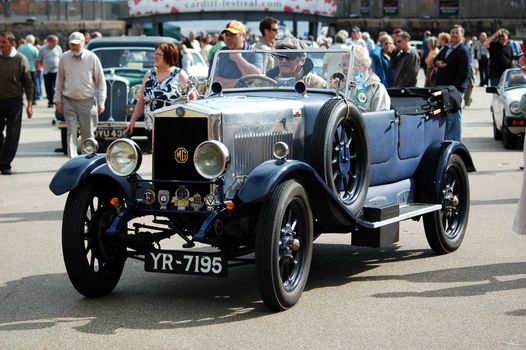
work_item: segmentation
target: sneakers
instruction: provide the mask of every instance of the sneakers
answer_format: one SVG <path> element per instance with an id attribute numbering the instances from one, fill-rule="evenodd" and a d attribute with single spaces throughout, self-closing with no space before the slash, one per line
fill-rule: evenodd
<path id="1" fill-rule="evenodd" d="M 0 170 L 1 174 L 4 175 L 12 175 L 12 170 L 8 168 L 4 168 Z"/>

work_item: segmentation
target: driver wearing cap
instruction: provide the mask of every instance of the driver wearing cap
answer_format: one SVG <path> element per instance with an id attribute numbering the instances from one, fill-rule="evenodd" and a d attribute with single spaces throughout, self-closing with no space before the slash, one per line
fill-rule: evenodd
<path id="1" fill-rule="evenodd" d="M 213 54 L 210 61 L 209 76 L 212 65 L 216 56 L 220 59 L 217 63 L 216 74 L 213 79 L 220 82 L 224 88 L 229 88 L 233 87 L 239 78 L 246 75 L 261 74 L 263 65 L 262 59 L 261 55 L 251 52 L 246 40 L 247 39 L 245 26 L 240 21 L 234 20 L 227 24 L 222 33 L 225 37 L 226 46 L 217 52 Z M 224 50 L 246 50 L 246 53 L 217 54 Z"/>
<path id="2" fill-rule="evenodd" d="M 324 79 L 317 75 L 312 73 L 313 65 L 312 61 L 306 57 L 306 52 L 290 52 L 292 53 L 277 52 L 275 55 L 278 66 L 271 70 L 268 74 L 269 76 L 277 81 L 279 86 L 294 86 L 295 83 L 299 81 L 303 81 L 307 87 L 314 88 L 327 88 L 327 83 Z M 300 50 L 305 51 L 306 45 L 300 40 L 294 37 L 290 36 L 281 40 L 276 43 L 276 50 Z M 279 73 L 274 77 L 273 73 Z"/>

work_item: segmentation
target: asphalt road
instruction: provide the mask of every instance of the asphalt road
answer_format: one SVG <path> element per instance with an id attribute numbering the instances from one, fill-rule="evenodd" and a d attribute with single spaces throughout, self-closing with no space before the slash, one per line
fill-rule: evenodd
<path id="1" fill-rule="evenodd" d="M 53 150 L 60 146 L 59 133 L 51 124 L 51 110 L 40 100 L 32 120 L 24 120 L 19 151 L 13 165 L 14 176 L 0 176 L 0 349 L 87 349 L 104 348 L 209 349 L 283 348 L 428 349 L 526 349 L 526 237 L 512 234 L 511 225 L 517 204 L 522 176 L 522 149 L 504 150 L 501 143 L 493 140 L 489 109 L 490 97 L 480 88 L 475 88 L 473 105 L 465 109 L 463 114 L 464 140 L 471 153 L 478 171 L 470 174 L 471 198 L 470 218 L 465 239 L 459 250 L 449 255 L 435 256 L 428 246 L 421 222 L 402 222 L 400 242 L 387 250 L 352 247 L 349 235 L 325 235 L 316 241 L 311 272 L 305 292 L 297 305 L 286 312 L 272 313 L 260 302 L 253 265 L 231 269 L 227 279 L 145 273 L 140 262 L 128 261 L 120 282 L 112 295 L 98 299 L 87 299 L 78 294 L 70 284 L 63 264 L 60 238 L 62 213 L 67 195 L 56 197 L 47 189 L 54 172 L 68 159 Z M 149 176 L 151 169 L 151 156 L 146 156 L 140 173 Z"/>

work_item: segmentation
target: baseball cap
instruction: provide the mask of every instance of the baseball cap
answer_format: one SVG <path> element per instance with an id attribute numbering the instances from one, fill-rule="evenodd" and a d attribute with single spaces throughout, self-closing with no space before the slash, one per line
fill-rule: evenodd
<path id="1" fill-rule="evenodd" d="M 72 44 L 78 45 L 79 44 L 83 41 L 85 40 L 85 38 L 83 34 L 79 32 L 74 32 L 70 34 L 69 39 L 69 43 Z"/>
<path id="2" fill-rule="evenodd" d="M 354 32 L 360 32 L 360 28 L 355 26 L 356 27 L 353 27 L 351 31 Z"/>
<path id="3" fill-rule="evenodd" d="M 228 23 L 226 27 L 222 32 L 223 35 L 226 31 L 228 31 L 233 34 L 236 34 L 241 33 L 246 34 L 246 30 L 245 27 L 242 22 L 236 20 L 232 20 L 232 21 Z"/>

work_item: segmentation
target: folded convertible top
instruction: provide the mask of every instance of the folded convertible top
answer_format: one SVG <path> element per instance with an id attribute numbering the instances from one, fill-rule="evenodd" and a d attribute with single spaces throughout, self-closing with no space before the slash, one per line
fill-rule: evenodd
<path id="1" fill-rule="evenodd" d="M 448 114 L 456 111 L 461 108 L 462 97 L 458 91 L 454 86 L 436 86 L 438 87 L 422 88 L 413 87 L 409 88 L 404 87 L 388 88 L 387 90 L 391 98 L 391 103 L 393 107 L 399 114 L 412 115 L 426 114 L 430 113 L 436 115 L 443 113 Z"/>

